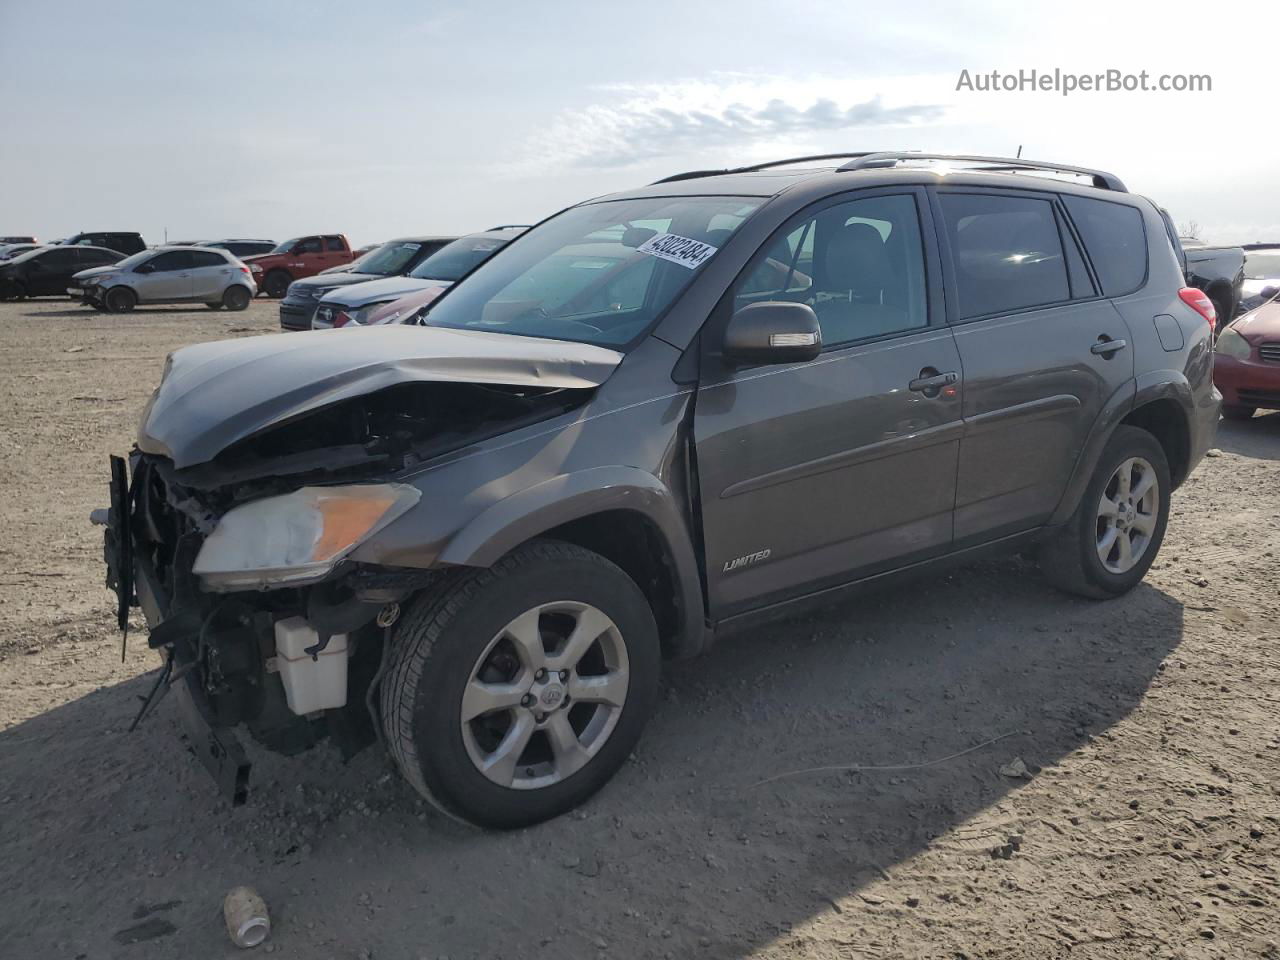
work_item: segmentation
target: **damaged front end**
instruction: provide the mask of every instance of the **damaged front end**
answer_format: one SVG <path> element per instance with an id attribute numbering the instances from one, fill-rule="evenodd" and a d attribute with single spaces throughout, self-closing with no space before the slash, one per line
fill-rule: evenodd
<path id="1" fill-rule="evenodd" d="M 613 366 L 607 361 L 584 380 L 582 358 L 565 357 L 560 371 L 540 340 L 532 348 L 544 354 L 531 364 L 518 337 L 506 367 L 490 350 L 475 380 L 467 380 L 451 335 L 445 374 L 432 368 L 429 331 L 417 330 L 416 355 L 406 361 L 400 339 L 385 342 L 392 355 L 377 361 L 364 354 L 363 381 L 330 354 L 367 335 L 315 334 L 283 339 L 330 338 L 321 362 L 336 371 L 332 377 L 317 376 L 313 344 L 300 354 L 263 343 L 228 367 L 222 344 L 201 345 L 175 354 L 145 416 L 138 445 L 127 464 L 113 456 L 111 509 L 105 513 L 107 584 L 116 592 L 119 624 L 126 630 L 129 607 L 140 606 L 150 629 L 149 643 L 166 660 L 143 714 L 168 690 L 175 694 L 189 744 L 233 804 L 245 801 L 249 763 L 233 729 L 242 725 L 262 746 L 291 755 L 330 737 L 348 757 L 380 735 L 374 697 L 401 604 L 441 575 L 437 570 L 357 562 L 350 555 L 418 505 L 423 492 L 402 476 L 462 447 L 570 412 L 584 403 Z M 222 364 L 214 389 L 192 387 L 194 375 Z M 245 383 L 246 367 L 258 382 L 256 390 L 227 390 L 228 381 Z M 273 378 L 278 404 L 264 402 L 263 378 Z"/>

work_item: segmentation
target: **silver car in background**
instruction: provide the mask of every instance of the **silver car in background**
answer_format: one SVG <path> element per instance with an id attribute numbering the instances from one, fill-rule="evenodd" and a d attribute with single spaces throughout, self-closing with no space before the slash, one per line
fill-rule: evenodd
<path id="1" fill-rule="evenodd" d="M 216 248 L 187 246 L 142 251 L 107 267 L 93 268 L 74 274 L 68 293 L 88 305 L 116 313 L 127 312 L 139 304 L 202 302 L 212 309 L 245 310 L 256 294 L 257 288 L 249 268 L 228 251 Z"/>

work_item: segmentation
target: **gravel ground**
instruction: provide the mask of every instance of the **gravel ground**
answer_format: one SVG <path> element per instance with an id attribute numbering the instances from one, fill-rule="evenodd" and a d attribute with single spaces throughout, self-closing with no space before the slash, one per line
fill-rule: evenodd
<path id="1" fill-rule="evenodd" d="M 276 305 L 260 300 L 245 314 L 150 308 L 120 318 L 44 300 L 0 305 L 0 482 L 0 745 L 0 957 L 236 957 L 219 919 L 222 897 L 235 884 L 255 885 L 272 909 L 271 953 L 302 958 L 934 958 L 1280 957 L 1280 676 L 1277 553 L 1280 548 L 1280 414 L 1222 426 L 1218 451 L 1177 495 L 1164 549 L 1146 583 L 1121 600 L 1097 604 L 1054 593 L 1024 560 L 1002 559 L 729 639 L 702 659 L 667 670 L 664 699 L 634 759 L 600 795 L 572 816 L 514 834 L 477 833 L 431 814 L 373 749 L 345 764 L 326 746 L 287 760 L 257 751 L 250 804 L 233 810 L 216 798 L 204 770 L 178 746 L 173 705 L 167 702 L 134 734 L 124 732 L 157 666 L 138 626 L 123 661 L 89 510 L 105 503 L 106 454 L 125 451 L 167 351 L 196 340 L 270 332 Z M 871 768 L 816 771 L 760 782 L 794 770 L 845 764 Z"/>

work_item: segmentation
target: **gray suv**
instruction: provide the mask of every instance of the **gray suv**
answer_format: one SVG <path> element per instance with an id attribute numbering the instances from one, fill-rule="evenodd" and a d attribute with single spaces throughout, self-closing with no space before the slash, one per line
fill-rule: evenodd
<path id="1" fill-rule="evenodd" d="M 511 828 L 563 813 L 601 788 L 632 750 L 656 701 L 662 659 L 694 655 L 740 626 L 888 576 L 1034 545 L 1047 580 L 1070 592 L 1105 601 L 1140 582 L 1160 547 L 1174 494 L 1213 440 L 1221 401 L 1212 384 L 1212 305 L 1185 283 L 1158 208 L 1103 172 L 1021 160 L 875 153 L 689 174 L 577 205 L 532 228 L 443 294 L 420 324 L 212 342 L 176 351 L 145 413 L 130 464 L 115 457 L 105 551 L 122 627 L 131 604 L 141 605 L 165 665 L 150 701 L 172 687 L 197 752 L 231 799 L 244 799 L 249 763 L 233 729 L 240 724 L 268 748 L 295 753 L 328 736 L 347 752 L 377 737 L 414 789 L 446 811 L 481 824 Z"/>

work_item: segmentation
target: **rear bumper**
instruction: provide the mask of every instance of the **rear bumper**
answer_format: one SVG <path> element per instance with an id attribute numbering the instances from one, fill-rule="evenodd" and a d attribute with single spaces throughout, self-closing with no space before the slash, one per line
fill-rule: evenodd
<path id="1" fill-rule="evenodd" d="M 1242 360 L 1220 354 L 1215 356 L 1214 381 L 1223 396 L 1223 403 L 1229 406 L 1253 407 L 1268 409 L 1280 409 L 1280 363 L 1269 362 L 1252 359 Z"/>

